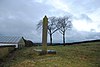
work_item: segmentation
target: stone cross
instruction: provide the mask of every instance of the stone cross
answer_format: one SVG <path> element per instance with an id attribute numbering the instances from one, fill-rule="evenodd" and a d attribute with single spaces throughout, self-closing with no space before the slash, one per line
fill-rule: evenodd
<path id="1" fill-rule="evenodd" d="M 48 32 L 47 28 L 48 24 L 48 19 L 46 15 L 43 19 L 43 24 L 42 37 L 42 50 L 43 54 L 46 54 L 47 52 L 47 30 Z"/>

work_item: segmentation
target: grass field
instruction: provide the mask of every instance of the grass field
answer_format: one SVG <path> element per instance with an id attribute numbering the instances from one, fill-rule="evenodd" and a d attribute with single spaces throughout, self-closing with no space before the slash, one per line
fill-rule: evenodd
<path id="1" fill-rule="evenodd" d="M 34 49 L 39 48 L 41 48 L 41 46 L 39 47 L 33 47 L 35 46 L 27 48 L 26 47 L 20 50 L 18 50 L 12 55 L 14 58 L 10 60 L 8 59 L 7 58 L 8 62 L 5 63 L 4 67 L 100 67 L 100 42 L 96 43 L 95 42 L 93 43 L 81 44 L 77 45 L 63 46 L 48 46 L 48 49 L 52 49 L 57 51 L 57 54 L 55 55 L 47 55 L 49 54 L 45 55 L 39 56 L 37 52 L 34 51 Z"/>
<path id="2" fill-rule="evenodd" d="M 14 47 L 0 47 L 0 59 L 1 59 L 9 54 L 10 51 L 14 50 Z"/>

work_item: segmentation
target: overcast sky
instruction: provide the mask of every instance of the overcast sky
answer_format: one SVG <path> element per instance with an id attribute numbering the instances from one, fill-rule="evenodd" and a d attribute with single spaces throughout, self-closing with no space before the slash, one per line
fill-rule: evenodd
<path id="1" fill-rule="evenodd" d="M 72 20 L 73 28 L 71 31 L 67 31 L 66 34 L 66 42 L 68 41 L 72 41 L 76 40 L 76 41 L 80 40 L 93 39 L 100 39 L 100 0 L 0 0 L 0 35 L 13 36 L 23 36 L 27 39 L 29 39 L 33 41 L 34 42 L 41 42 L 41 31 L 37 30 L 39 31 L 36 30 L 36 25 L 40 19 L 41 20 L 46 14 L 49 17 L 54 16 L 58 16 L 56 17 L 63 16 L 69 14 L 71 14 L 73 17 L 73 22 Z M 54 33 L 53 42 L 62 42 L 62 35 L 58 32 L 56 33 Z M 48 43 L 49 41 L 49 35 L 48 37 Z M 55 37 L 58 36 L 57 38 Z"/>

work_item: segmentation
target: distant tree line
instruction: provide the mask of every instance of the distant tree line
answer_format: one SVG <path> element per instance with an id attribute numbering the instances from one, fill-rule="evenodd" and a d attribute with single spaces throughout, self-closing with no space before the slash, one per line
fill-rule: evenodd
<path id="1" fill-rule="evenodd" d="M 65 32 L 69 29 L 69 31 L 72 27 L 72 17 L 70 16 L 57 17 L 51 16 L 53 17 L 49 17 L 48 20 L 48 33 L 50 37 L 50 43 L 52 46 L 52 35 L 56 32 L 58 31 L 62 34 L 63 38 L 63 43 L 65 47 L 65 34 L 66 36 Z M 41 19 L 37 25 L 37 29 L 41 29 L 43 25 L 43 21 Z"/>

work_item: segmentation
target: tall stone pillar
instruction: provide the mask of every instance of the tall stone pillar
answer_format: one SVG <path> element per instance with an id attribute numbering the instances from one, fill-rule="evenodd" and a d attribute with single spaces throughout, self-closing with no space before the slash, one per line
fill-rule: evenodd
<path id="1" fill-rule="evenodd" d="M 47 30 L 48 32 L 47 28 L 48 24 L 48 19 L 46 15 L 43 19 L 43 24 L 42 37 L 42 53 L 45 54 L 47 53 Z"/>

